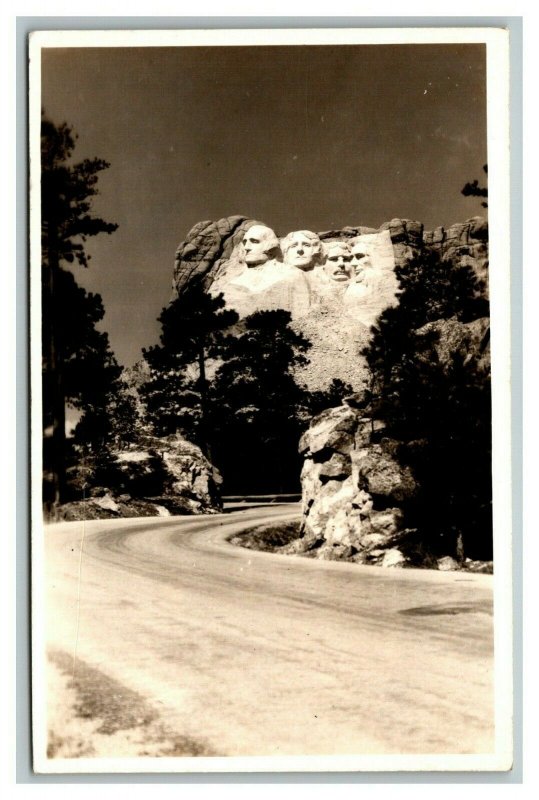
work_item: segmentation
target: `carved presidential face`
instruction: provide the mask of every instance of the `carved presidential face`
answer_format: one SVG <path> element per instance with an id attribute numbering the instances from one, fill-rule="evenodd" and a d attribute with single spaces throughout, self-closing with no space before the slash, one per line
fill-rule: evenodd
<path id="1" fill-rule="evenodd" d="M 355 275 L 354 280 L 358 283 L 363 282 L 366 276 L 366 272 L 372 265 L 370 255 L 364 243 L 359 241 L 351 244 L 351 248 L 352 258 L 351 262 Z"/>
<path id="2" fill-rule="evenodd" d="M 278 244 L 278 240 L 273 230 L 263 225 L 254 225 L 247 230 L 242 241 L 243 253 L 243 260 L 248 267 L 254 267 L 266 263 L 271 257 Z"/>
<path id="3" fill-rule="evenodd" d="M 321 251 L 321 242 L 317 234 L 310 231 L 295 231 L 288 234 L 282 242 L 282 247 L 285 264 L 304 270 L 312 268 L 316 262 Z"/>
<path id="4" fill-rule="evenodd" d="M 344 242 L 335 242 L 327 245 L 326 250 L 326 259 L 323 268 L 326 275 L 333 280 L 339 282 L 344 282 L 350 280 L 351 272 L 351 262 L 352 256 L 349 248 Z"/>

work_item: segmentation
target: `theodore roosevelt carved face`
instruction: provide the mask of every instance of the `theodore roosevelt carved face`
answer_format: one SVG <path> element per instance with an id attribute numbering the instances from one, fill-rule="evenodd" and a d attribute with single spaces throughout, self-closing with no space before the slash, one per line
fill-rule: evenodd
<path id="1" fill-rule="evenodd" d="M 365 281 L 367 271 L 372 265 L 370 254 L 364 241 L 360 240 L 352 240 L 350 244 L 352 256 L 351 264 L 353 268 L 355 275 L 354 279 L 356 283 L 361 283 Z"/>
<path id="2" fill-rule="evenodd" d="M 273 230 L 263 225 L 254 225 L 248 229 L 244 235 L 242 242 L 243 254 L 243 260 L 248 267 L 254 267 L 265 263 L 271 258 L 279 243 L 277 238 Z"/>
<path id="3" fill-rule="evenodd" d="M 304 270 L 309 270 L 313 268 L 318 261 L 322 248 L 321 242 L 317 234 L 306 230 L 290 232 L 283 240 L 281 246 L 285 264 Z"/>
<path id="4" fill-rule="evenodd" d="M 325 261 L 323 267 L 325 274 L 331 279 L 338 282 L 348 281 L 350 279 L 352 266 L 351 265 L 352 255 L 349 246 L 344 242 L 331 242 L 324 246 L 325 254 Z"/>

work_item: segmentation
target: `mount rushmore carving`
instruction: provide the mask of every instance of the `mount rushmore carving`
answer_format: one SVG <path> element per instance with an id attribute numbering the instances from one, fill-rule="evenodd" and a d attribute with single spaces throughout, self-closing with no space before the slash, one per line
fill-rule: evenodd
<path id="1" fill-rule="evenodd" d="M 262 221 L 234 215 L 217 221 L 203 221 L 194 226 L 177 249 L 174 276 L 174 290 L 180 294 L 191 282 L 200 282 L 211 295 L 223 294 L 227 307 L 234 308 L 242 319 L 257 311 L 283 309 L 290 312 L 293 327 L 312 342 L 308 365 L 300 370 L 302 379 L 310 389 L 326 388 L 333 378 L 338 378 L 360 389 L 366 381 L 365 365 L 358 352 L 370 337 L 370 329 L 384 310 L 398 302 L 399 288 L 395 267 L 404 266 L 428 248 L 438 251 L 441 258 L 457 266 L 469 265 L 486 285 L 488 258 L 488 226 L 484 219 L 477 217 L 458 225 L 427 232 L 419 222 L 395 219 L 376 229 L 357 226 L 317 233 L 309 230 L 294 230 L 281 237 Z"/>
<path id="2" fill-rule="evenodd" d="M 318 234 L 308 230 L 292 231 L 280 240 L 272 229 L 264 225 L 254 224 L 247 229 L 228 260 L 223 261 L 209 289 L 212 294 L 223 294 L 226 304 L 243 316 L 262 310 L 282 309 L 290 311 L 293 320 L 297 320 L 317 310 L 335 309 L 368 327 L 373 324 L 383 309 L 395 303 L 398 292 L 398 283 L 394 272 L 395 264 L 390 236 L 387 231 L 357 236 L 347 240 L 333 240 L 323 243 Z"/>

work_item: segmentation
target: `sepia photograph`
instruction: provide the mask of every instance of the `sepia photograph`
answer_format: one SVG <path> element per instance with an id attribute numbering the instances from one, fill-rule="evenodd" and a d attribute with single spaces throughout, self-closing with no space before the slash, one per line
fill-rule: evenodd
<path id="1" fill-rule="evenodd" d="M 34 770 L 39 773 L 405 770 L 510 770 L 512 762 L 511 483 L 510 436 L 508 34 L 499 28 L 354 30 L 39 31 L 29 37 L 32 452 L 32 685 Z"/>

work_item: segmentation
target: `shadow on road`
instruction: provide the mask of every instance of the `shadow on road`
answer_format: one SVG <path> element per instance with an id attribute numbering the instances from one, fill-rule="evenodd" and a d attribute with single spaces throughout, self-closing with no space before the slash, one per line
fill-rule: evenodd
<path id="1" fill-rule="evenodd" d="M 493 612 L 491 603 L 486 601 L 480 601 L 472 603 L 447 605 L 445 604 L 439 605 L 428 605 L 399 610 L 400 614 L 412 616 L 455 615 L 465 613 L 485 613 L 491 616 Z"/>

